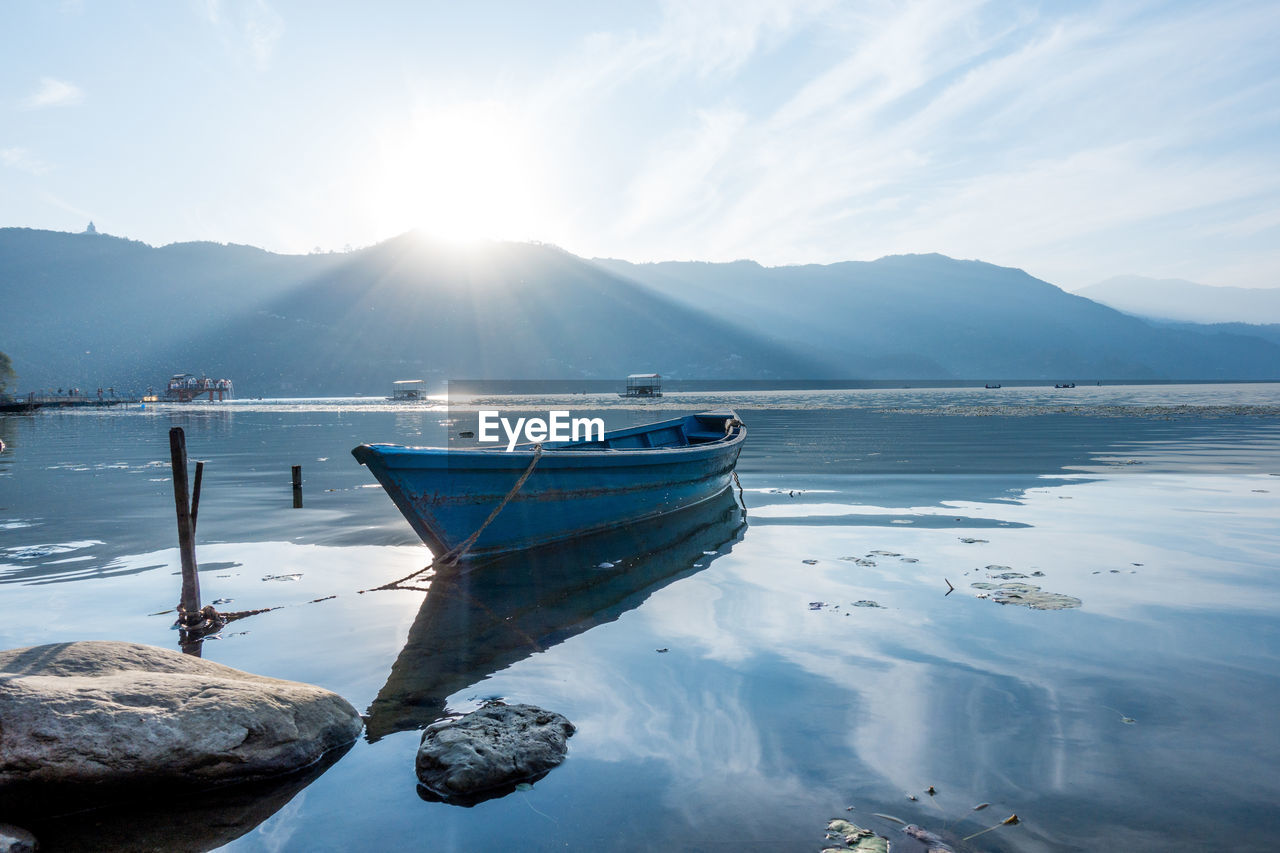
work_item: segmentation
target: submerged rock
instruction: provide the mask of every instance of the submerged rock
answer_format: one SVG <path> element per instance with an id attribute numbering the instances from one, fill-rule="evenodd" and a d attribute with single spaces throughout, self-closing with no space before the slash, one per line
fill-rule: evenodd
<path id="1" fill-rule="evenodd" d="M 510 705 L 494 701 L 463 717 L 438 721 L 425 728 L 416 759 L 417 776 L 422 785 L 442 797 L 463 797 L 537 778 L 560 764 L 567 754 L 567 740 L 577 729 L 562 715 L 525 704 Z"/>
<path id="2" fill-rule="evenodd" d="M 0 795 L 27 794 L 41 786 L 116 788 L 133 785 L 193 786 L 272 777 L 310 765 L 328 752 L 353 742 L 363 726 L 357 711 L 340 696 L 316 686 L 260 676 L 162 648 L 123 642 L 78 642 L 0 651 Z"/>
<path id="3" fill-rule="evenodd" d="M 954 853 L 953 849 L 937 834 L 913 824 L 904 827 L 902 831 L 904 834 L 920 843 L 928 853 Z"/>

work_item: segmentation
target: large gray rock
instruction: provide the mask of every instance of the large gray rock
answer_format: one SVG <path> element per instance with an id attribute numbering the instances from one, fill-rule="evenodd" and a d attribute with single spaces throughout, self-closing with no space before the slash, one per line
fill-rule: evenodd
<path id="1" fill-rule="evenodd" d="M 561 763 L 567 752 L 567 738 L 575 732 L 575 727 L 562 715 L 528 705 L 510 705 L 500 702 L 491 702 L 476 711 L 459 718 L 439 721 L 426 728 L 415 760 L 419 781 L 431 791 L 446 798 L 472 795 L 540 776 Z"/>
<path id="2" fill-rule="evenodd" d="M 330 750 L 352 743 L 363 725 L 356 710 L 337 694 L 312 685 L 264 677 L 161 648 L 122 642 L 77 642 L 1 651 L 0 662 L 0 796 L 42 785 L 182 783 L 195 786 L 269 777 L 310 765 Z"/>
<path id="3" fill-rule="evenodd" d="M 0 853 L 35 853 L 39 847 L 34 835 L 28 831 L 10 824 L 0 823 Z"/>

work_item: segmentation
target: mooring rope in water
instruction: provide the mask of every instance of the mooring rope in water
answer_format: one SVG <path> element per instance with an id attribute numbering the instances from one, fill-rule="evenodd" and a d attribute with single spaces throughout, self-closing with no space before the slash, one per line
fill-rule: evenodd
<path id="1" fill-rule="evenodd" d="M 432 561 L 429 565 L 402 578 L 361 592 L 387 590 L 399 588 L 407 582 L 433 571 L 437 565 L 442 567 L 454 565 L 465 556 L 483 532 L 520 490 L 533 472 L 543 452 L 541 443 L 534 445 L 534 455 L 527 468 L 502 500 L 491 512 L 479 528 L 460 544 Z"/>

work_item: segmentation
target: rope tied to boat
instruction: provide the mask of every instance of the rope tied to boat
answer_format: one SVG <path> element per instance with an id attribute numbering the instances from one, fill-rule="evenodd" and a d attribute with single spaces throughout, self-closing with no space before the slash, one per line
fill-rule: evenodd
<path id="1" fill-rule="evenodd" d="M 500 502 L 490 513 L 480 527 L 461 543 L 433 560 L 429 565 L 395 581 L 372 588 L 376 591 L 402 588 L 402 584 L 414 579 L 419 578 L 434 570 L 437 566 L 444 567 L 454 566 L 463 558 L 484 531 L 521 489 L 533 472 L 543 453 L 542 443 L 534 444 L 534 455 L 524 472 Z"/>

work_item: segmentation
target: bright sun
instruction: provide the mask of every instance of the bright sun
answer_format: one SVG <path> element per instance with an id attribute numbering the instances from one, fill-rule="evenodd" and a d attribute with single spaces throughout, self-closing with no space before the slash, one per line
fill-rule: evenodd
<path id="1" fill-rule="evenodd" d="M 363 187 L 366 193 L 366 214 L 379 233 L 390 235 L 415 228 L 433 236 L 460 241 L 485 238 L 504 239 L 528 239 L 536 235 L 534 180 L 527 136 L 509 113 L 494 103 L 470 103 L 428 113 L 385 133 L 380 138 L 379 157 Z"/>

